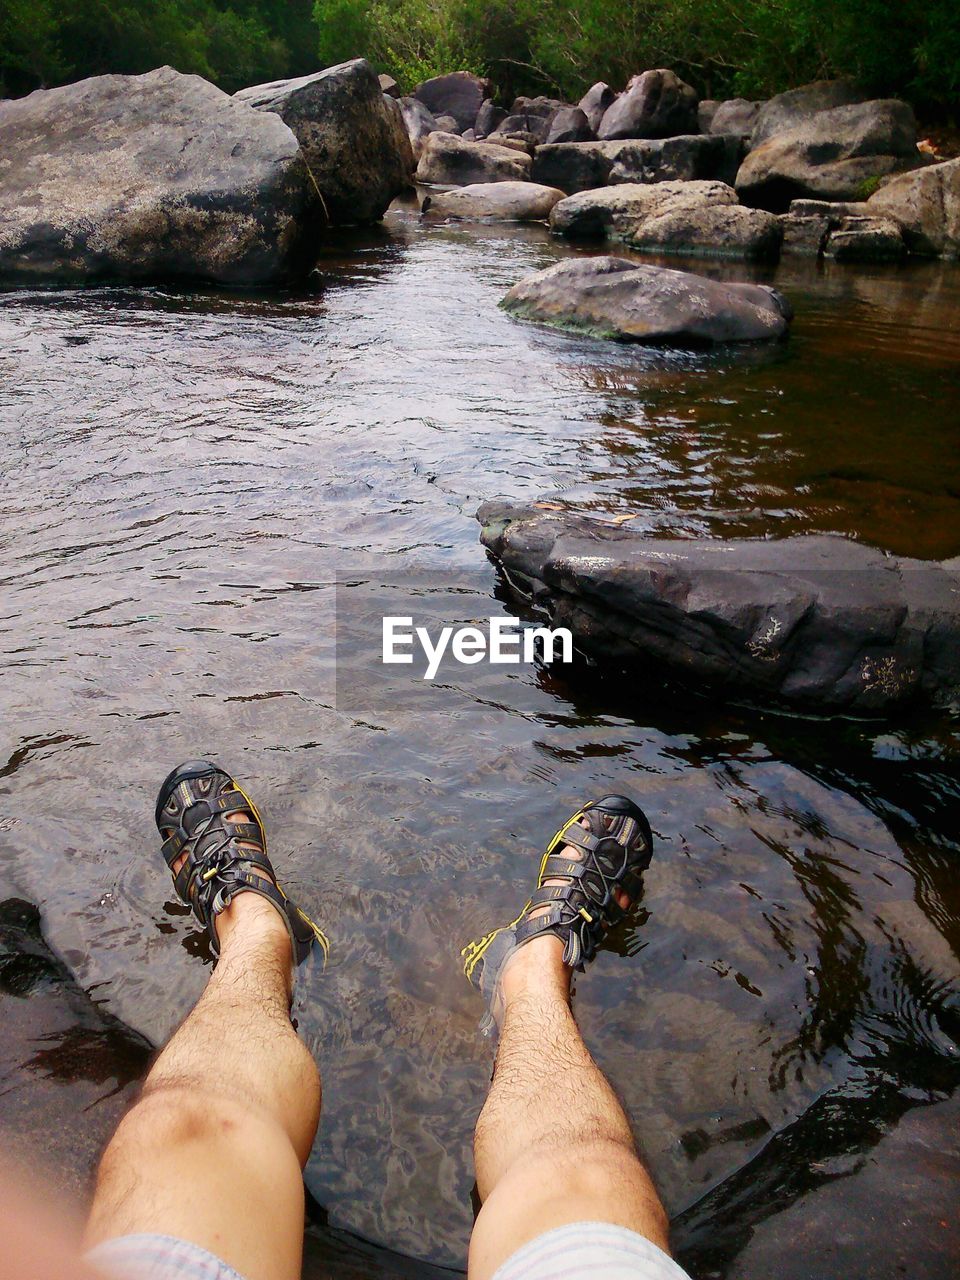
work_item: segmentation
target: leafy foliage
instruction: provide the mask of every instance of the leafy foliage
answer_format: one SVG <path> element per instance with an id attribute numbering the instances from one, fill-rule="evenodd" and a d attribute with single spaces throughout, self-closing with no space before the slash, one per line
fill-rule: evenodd
<path id="1" fill-rule="evenodd" d="M 574 100 L 597 78 L 620 88 L 633 73 L 654 66 L 670 66 L 707 96 L 763 96 L 818 78 L 850 75 L 879 96 L 905 95 L 926 113 L 945 118 L 955 111 L 960 88 L 960 7 L 955 0 L 372 0 L 49 0 L 0 0 L 0 93 L 15 94 L 105 71 L 140 72 L 165 62 L 205 76 L 228 89 L 284 75 L 297 75 L 362 54 L 408 87 L 429 76 L 460 68 L 490 75 L 506 100 L 520 92 L 546 92 Z"/>

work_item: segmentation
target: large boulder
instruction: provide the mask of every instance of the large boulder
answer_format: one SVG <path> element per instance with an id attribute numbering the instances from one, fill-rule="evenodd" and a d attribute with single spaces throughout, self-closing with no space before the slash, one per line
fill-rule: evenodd
<path id="1" fill-rule="evenodd" d="M 774 261 L 779 257 L 782 233 L 780 221 L 775 214 L 738 205 L 720 205 L 701 204 L 676 207 L 642 221 L 628 240 L 630 247 L 645 252 L 724 258 L 747 261 Z"/>
<path id="2" fill-rule="evenodd" d="M 866 101 L 866 97 L 847 79 L 815 82 L 777 95 L 767 101 L 759 110 L 750 140 L 751 147 L 757 147 L 775 134 L 796 128 L 821 112 Z"/>
<path id="3" fill-rule="evenodd" d="M 660 140 L 633 141 L 621 145 L 607 178 L 608 184 L 641 183 L 705 179 L 716 179 L 733 185 L 743 156 L 742 140 L 734 135 L 715 136 L 695 134 Z"/>
<path id="4" fill-rule="evenodd" d="M 400 107 L 382 93 L 376 73 L 365 59 L 356 59 L 298 79 L 284 80 L 247 88 L 234 95 L 234 99 L 260 111 L 277 114 L 296 136 L 331 225 L 366 224 L 379 220 L 392 200 L 411 184 L 414 159 Z"/>
<path id="5" fill-rule="evenodd" d="M 469 142 L 451 134 L 436 132 L 427 136 L 416 172 L 417 182 L 461 186 L 475 183 L 503 181 L 522 181 L 530 177 L 531 159 L 525 153 L 486 142 Z"/>
<path id="6" fill-rule="evenodd" d="M 408 96 L 400 99 L 399 102 L 402 118 L 407 132 L 414 160 L 419 161 L 426 138 L 439 128 L 436 119 L 426 106 L 417 99 Z"/>
<path id="7" fill-rule="evenodd" d="M 322 212 L 295 135 L 278 116 L 258 112 L 200 78 L 164 67 L 140 76 L 105 75 L 0 104 L 0 282 L 7 285 L 83 283 L 95 280 L 199 279 L 232 286 L 276 284 L 298 277 L 312 266 Z"/>
<path id="8" fill-rule="evenodd" d="M 707 131 L 713 134 L 735 134 L 743 138 L 750 138 L 756 126 L 762 103 L 741 98 L 735 98 L 718 103 L 710 118 Z"/>
<path id="9" fill-rule="evenodd" d="M 500 122 L 494 132 L 498 135 L 519 135 L 532 141 L 535 145 L 546 140 L 550 127 L 552 116 L 547 116 L 534 113 L 511 113 Z"/>
<path id="10" fill-rule="evenodd" d="M 948 703 L 960 696 L 960 574 L 957 566 L 895 558 L 838 536 L 802 536 L 779 540 L 657 539 L 622 525 L 605 524 L 568 511 L 557 512 L 502 501 L 481 506 L 482 542 L 507 572 L 506 589 L 529 596 L 548 613 L 552 625 L 570 627 L 578 646 L 612 667 L 629 669 L 645 681 L 657 670 L 698 691 L 775 706 L 881 715 L 922 699 Z"/>
<path id="11" fill-rule="evenodd" d="M 694 133 L 698 130 L 697 108 L 698 98 L 696 91 L 669 70 L 660 69 L 645 72 L 631 81 L 627 89 L 605 112 L 597 131 L 599 140 L 613 140 L 621 138 L 662 138 Z"/>
<path id="12" fill-rule="evenodd" d="M 575 239 L 634 239 L 645 220 L 684 208 L 739 204 L 735 191 L 725 184 L 713 181 L 681 182 L 653 184 L 622 184 L 596 190 L 584 191 L 565 198 L 554 207 L 550 220 L 551 229 L 556 234 Z"/>
<path id="13" fill-rule="evenodd" d="M 792 199 L 805 197 L 834 200 L 864 199 L 864 192 L 878 177 L 918 167 L 924 160 L 916 145 L 916 123 L 910 106 L 897 100 L 883 100 L 841 107 L 818 113 L 794 129 L 777 133 L 748 153 L 737 176 L 736 187 L 743 202 L 776 212 L 786 211 Z"/>
<path id="14" fill-rule="evenodd" d="M 509 290 L 499 305 L 518 317 L 604 338 L 655 345 L 696 346 L 780 338 L 786 334 L 791 313 L 788 304 L 774 290 L 761 285 L 723 283 L 689 273 L 607 256 L 566 259 L 519 282 Z"/>
<path id="15" fill-rule="evenodd" d="M 490 98 L 491 88 L 490 81 L 467 72 L 459 71 L 432 78 L 419 84 L 413 91 L 413 96 L 424 104 L 435 116 L 450 115 L 457 121 L 459 132 L 474 127 L 479 110 L 485 99 Z"/>
<path id="16" fill-rule="evenodd" d="M 429 219 L 437 220 L 547 221 L 552 208 L 565 195 L 562 191 L 527 181 L 504 181 L 489 183 L 473 184 L 451 190 L 432 193 L 423 199 L 422 214 Z"/>
<path id="17" fill-rule="evenodd" d="M 595 140 L 596 136 L 595 131 L 591 126 L 585 113 L 578 107 L 564 107 L 557 111 L 550 120 L 548 130 L 544 141 L 548 143 L 558 143 L 579 142 Z"/>
<path id="18" fill-rule="evenodd" d="M 960 256 L 960 159 L 955 159 L 893 178 L 868 199 L 865 213 L 893 219 L 899 226 L 910 251 L 919 254 L 938 254 L 954 258 Z"/>
<path id="19" fill-rule="evenodd" d="M 536 97 L 519 96 L 514 100 L 509 114 L 532 115 L 549 120 L 555 115 L 557 111 L 568 105 L 560 100 L 541 95 Z"/>
<path id="20" fill-rule="evenodd" d="M 583 111 L 592 130 L 596 133 L 605 112 L 613 103 L 617 96 L 610 86 L 603 82 L 596 82 L 584 95 L 578 104 L 579 109 Z"/>

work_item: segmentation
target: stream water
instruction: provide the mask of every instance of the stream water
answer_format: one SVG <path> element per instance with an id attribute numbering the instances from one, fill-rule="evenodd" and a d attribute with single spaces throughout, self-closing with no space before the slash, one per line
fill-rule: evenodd
<path id="1" fill-rule="evenodd" d="M 495 307 L 509 284 L 567 252 L 540 229 L 424 228 L 401 206 L 379 232 L 342 239 L 303 293 L 267 295 L 115 288 L 6 295 L 0 302 L 0 653 L 0 858 L 21 892 L 42 905 L 48 937 L 96 999 L 155 1041 L 169 1033 L 201 989 L 211 957 L 184 908 L 175 905 L 151 825 L 157 783 L 181 757 L 212 754 L 234 769 L 262 804 L 282 878 L 332 935 L 331 964 L 302 974 L 296 1011 L 324 1072 L 324 1117 L 306 1180 L 334 1224 L 424 1260 L 460 1269 L 472 1220 L 470 1136 L 490 1072 L 491 1047 L 475 1034 L 480 1004 L 459 973 L 458 948 L 515 912 L 532 878 L 537 850 L 579 799 L 616 790 L 636 796 L 658 838 L 641 913 L 578 982 L 577 1013 L 591 1048 L 621 1094 L 676 1226 L 681 1255 L 698 1274 L 721 1274 L 752 1223 L 811 1184 L 842 1172 L 907 1108 L 941 1099 L 960 1086 L 960 737 L 956 720 L 931 715 L 887 725 L 774 716 L 673 695 L 655 681 L 523 667 L 435 684 L 344 680 L 355 629 L 373 627 L 388 604 L 411 600 L 437 620 L 508 610 L 478 542 L 473 510 L 488 496 L 543 497 L 597 511 L 638 511 L 637 525 L 664 535 L 775 535 L 829 529 L 908 555 L 941 558 L 960 553 L 960 270 L 930 265 L 878 269 L 782 264 L 774 278 L 798 310 L 790 342 L 768 351 L 646 352 L 524 326 Z M 698 270 L 744 279 L 747 269 L 699 264 Z"/>

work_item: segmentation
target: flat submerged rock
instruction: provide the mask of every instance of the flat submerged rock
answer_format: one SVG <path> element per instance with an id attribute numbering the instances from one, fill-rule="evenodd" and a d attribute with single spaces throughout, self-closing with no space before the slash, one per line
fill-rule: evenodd
<path id="1" fill-rule="evenodd" d="M 564 261 L 524 279 L 510 289 L 500 304 L 505 310 L 521 318 L 615 340 L 656 345 L 708 346 L 720 343 L 775 340 L 785 336 L 792 313 L 788 303 L 775 290 L 762 285 L 721 283 L 695 274 L 609 256 L 598 256 Z"/>
<path id="2" fill-rule="evenodd" d="M 495 501 L 480 507 L 481 542 L 507 572 L 510 585 L 524 584 L 557 625 L 568 626 L 583 650 L 611 666 L 646 671 L 657 668 L 690 688 L 766 705 L 866 715 L 882 715 L 917 701 L 947 704 L 960 698 L 960 564 L 893 558 L 865 545 L 832 535 L 790 537 L 778 540 L 660 539 L 574 513 Z"/>

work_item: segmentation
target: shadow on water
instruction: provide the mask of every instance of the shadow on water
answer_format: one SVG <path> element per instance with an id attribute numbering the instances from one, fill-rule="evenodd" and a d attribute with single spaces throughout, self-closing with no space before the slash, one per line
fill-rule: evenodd
<path id="1" fill-rule="evenodd" d="M 544 839 L 584 796 L 624 790 L 647 809 L 658 840 L 640 915 L 580 981 L 576 1009 L 590 1047 L 622 1096 L 695 1273 L 723 1272 L 754 1226 L 814 1184 L 841 1173 L 908 1109 L 934 1104 L 958 1086 L 960 932 L 955 811 L 960 784 L 956 722 L 934 719 L 883 726 L 776 716 L 678 695 L 652 678 L 515 668 L 460 672 L 433 683 L 397 677 L 365 659 L 386 610 L 446 624 L 503 611 L 495 576 L 477 543 L 476 505 L 495 494 L 637 513 L 637 527 L 671 537 L 835 530 L 904 554 L 942 557 L 960 550 L 958 274 L 934 265 L 888 270 L 782 267 L 773 276 L 798 308 L 790 343 L 765 352 L 650 353 L 523 326 L 495 307 L 510 283 L 572 251 L 537 229 L 425 228 L 401 211 L 384 232 L 337 243 L 297 294 L 249 295 L 118 289 L 7 295 L 0 306 L 1 649 L 5 670 L 0 738 L 0 860 L 26 896 L 41 903 L 50 939 L 86 990 L 155 1043 L 167 1035 L 202 988 L 210 958 L 186 911 L 173 905 L 150 825 L 155 785 L 178 758 L 212 754 L 237 771 L 263 802 L 275 856 L 290 890 L 322 919 L 334 939 L 329 970 L 301 973 L 296 1016 L 324 1071 L 324 1119 L 306 1179 L 331 1231 L 376 1242 L 435 1266 L 462 1268 L 472 1217 L 470 1136 L 489 1076 L 489 1047 L 476 1037 L 478 1008 L 457 967 L 461 945 L 514 913 Z M 52 1087 L 84 1063 L 103 1074 L 98 1044 L 82 1037 L 37 1045 L 29 1078 Z M 699 263 L 711 275 L 744 269 Z"/>

